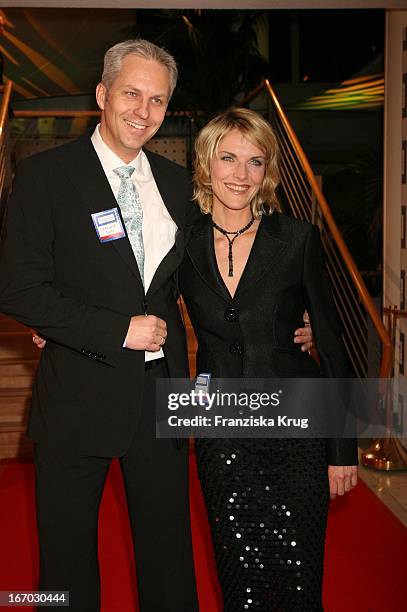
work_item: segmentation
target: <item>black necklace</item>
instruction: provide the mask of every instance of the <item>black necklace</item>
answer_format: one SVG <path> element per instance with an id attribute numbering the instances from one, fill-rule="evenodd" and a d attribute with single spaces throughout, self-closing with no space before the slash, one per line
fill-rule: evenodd
<path id="1" fill-rule="evenodd" d="M 256 219 L 253 216 L 247 225 L 237 231 L 233 232 L 227 231 L 219 226 L 213 221 L 212 222 L 213 227 L 221 233 L 227 238 L 229 245 L 228 262 L 229 260 L 229 269 L 228 276 L 233 278 L 233 254 L 232 249 L 235 239 L 251 227 Z M 229 235 L 233 235 L 233 238 L 230 238 Z"/>

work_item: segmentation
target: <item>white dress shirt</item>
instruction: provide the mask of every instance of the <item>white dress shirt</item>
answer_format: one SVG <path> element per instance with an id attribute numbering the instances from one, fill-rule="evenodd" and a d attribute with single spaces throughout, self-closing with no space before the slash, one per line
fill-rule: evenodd
<path id="1" fill-rule="evenodd" d="M 143 150 L 128 164 L 124 163 L 106 144 L 101 137 L 98 124 L 92 136 L 91 140 L 116 200 L 118 194 L 121 180 L 114 170 L 119 167 L 129 165 L 135 168 L 131 178 L 134 183 L 139 194 L 143 215 L 142 231 L 145 257 L 144 270 L 145 291 L 147 292 L 158 266 L 174 245 L 177 226 L 165 206 L 154 179 L 149 162 Z M 159 352 L 150 352 L 146 351 L 145 356 L 146 361 L 159 358 L 164 356 L 162 348 Z M 136 259 L 133 264 L 137 266 Z"/>

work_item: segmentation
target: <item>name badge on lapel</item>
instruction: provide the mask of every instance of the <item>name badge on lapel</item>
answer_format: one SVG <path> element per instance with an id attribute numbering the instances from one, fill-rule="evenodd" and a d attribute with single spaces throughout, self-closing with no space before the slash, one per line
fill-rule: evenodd
<path id="1" fill-rule="evenodd" d="M 111 209 L 95 213 L 91 215 L 98 238 L 102 243 L 122 238 L 126 236 L 121 220 L 118 209 L 116 207 Z"/>

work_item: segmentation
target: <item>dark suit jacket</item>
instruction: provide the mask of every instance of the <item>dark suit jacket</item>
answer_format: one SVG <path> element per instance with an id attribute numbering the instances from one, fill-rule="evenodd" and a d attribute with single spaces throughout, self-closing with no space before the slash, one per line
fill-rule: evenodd
<path id="1" fill-rule="evenodd" d="M 144 374 L 144 352 L 122 349 L 131 316 L 147 313 L 159 316 L 168 322 L 168 335 L 165 351 L 171 376 L 183 377 L 188 373 L 185 334 L 176 301 L 175 272 L 182 258 L 184 249 L 184 227 L 190 200 L 188 176 L 184 169 L 160 156 L 146 152 L 163 201 L 178 227 L 175 246 L 161 263 L 145 296 L 138 269 L 128 237 L 100 244 L 90 214 L 118 206 L 89 137 L 85 135 L 73 143 L 56 148 L 23 161 L 19 166 L 9 206 L 6 238 L 3 245 L 0 266 L 0 310 L 36 330 L 48 340 L 40 361 L 34 386 L 29 433 L 36 442 L 55 440 L 83 452 L 112 456 L 124 453 L 135 431 L 135 419 L 142 395 Z"/>
<path id="2" fill-rule="evenodd" d="M 318 228 L 275 212 L 272 216 L 263 216 L 245 269 L 232 299 L 219 273 L 215 256 L 211 216 L 202 216 L 193 226 L 186 248 L 186 255 L 179 271 L 180 286 L 198 341 L 197 372 L 211 372 L 213 376 L 229 378 L 240 377 L 254 378 L 291 377 L 350 377 L 350 372 L 340 333 L 340 326 L 331 296 L 325 270 Z M 301 327 L 304 309 L 308 310 L 321 361 L 321 367 L 293 341 L 295 328 Z M 352 465 L 358 463 L 355 440 L 329 440 L 327 459 L 331 465 Z"/>

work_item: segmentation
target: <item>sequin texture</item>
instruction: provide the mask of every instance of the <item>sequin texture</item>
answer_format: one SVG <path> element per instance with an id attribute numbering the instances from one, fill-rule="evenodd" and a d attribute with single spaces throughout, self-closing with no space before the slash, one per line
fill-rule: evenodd
<path id="1" fill-rule="evenodd" d="M 324 544 L 328 503 L 328 488 L 325 444 L 323 440 L 211 440 L 201 439 L 195 441 L 198 468 L 210 523 L 219 578 L 223 592 L 225 612 L 237 612 L 241 610 L 253 610 L 257 612 L 319 612 L 323 610 L 321 598 Z"/>

